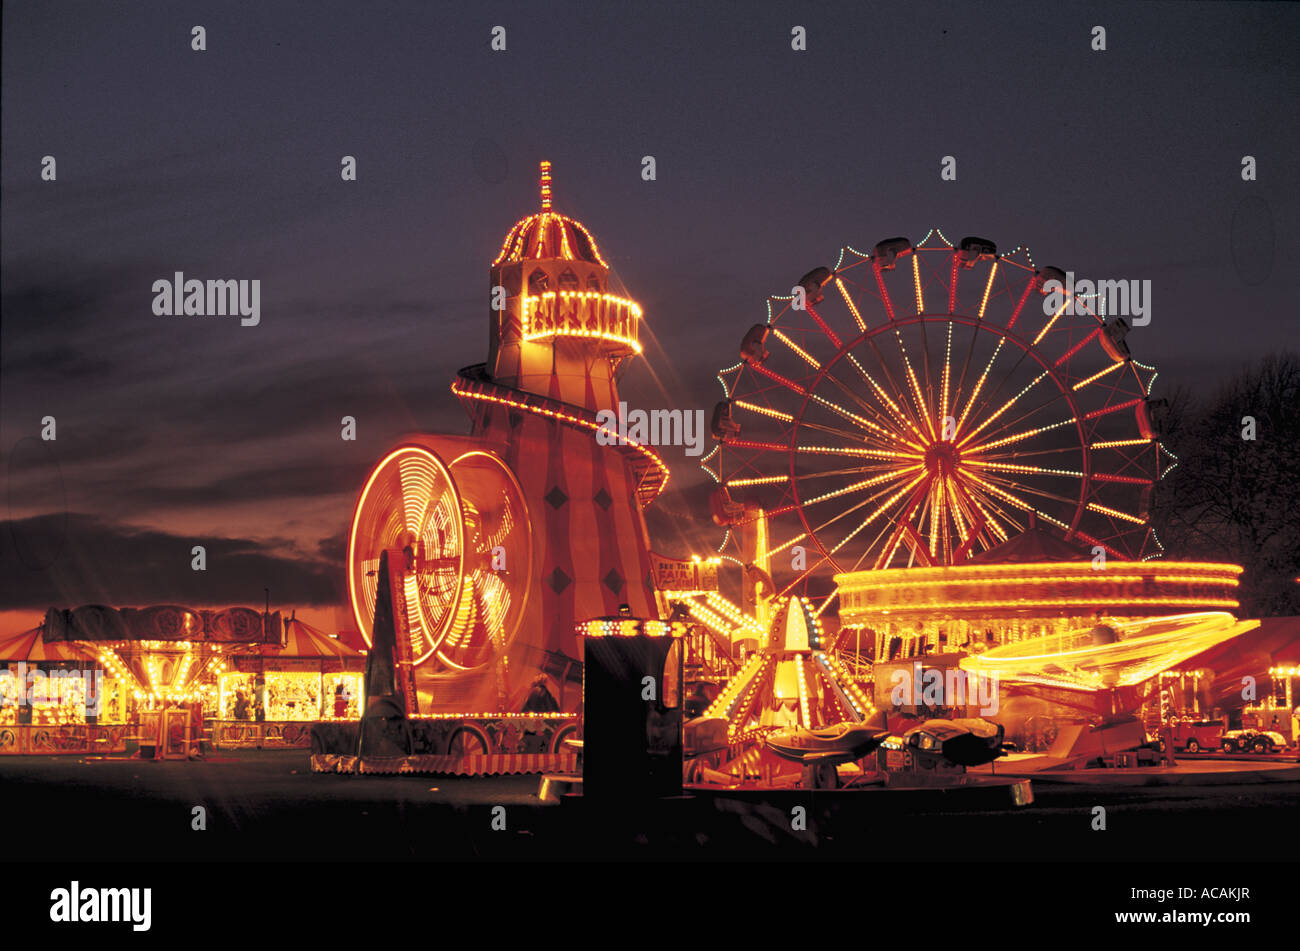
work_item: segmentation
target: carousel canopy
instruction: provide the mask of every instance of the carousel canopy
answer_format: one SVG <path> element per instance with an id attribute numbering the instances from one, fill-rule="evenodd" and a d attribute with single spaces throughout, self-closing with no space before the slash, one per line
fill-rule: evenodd
<path id="1" fill-rule="evenodd" d="M 251 608 L 195 609 L 174 605 L 156 605 L 138 609 L 91 604 L 72 609 L 49 608 L 44 625 L 46 641 L 123 642 L 137 640 L 224 643 L 235 644 L 275 643 L 279 634 L 279 613 L 266 614 Z"/>
<path id="2" fill-rule="evenodd" d="M 94 657 L 72 644 L 60 642 L 46 643 L 42 636 L 43 629 L 39 626 L 30 630 L 0 638 L 0 663 L 9 663 L 21 661 L 32 663 L 57 663 L 94 661 Z"/>

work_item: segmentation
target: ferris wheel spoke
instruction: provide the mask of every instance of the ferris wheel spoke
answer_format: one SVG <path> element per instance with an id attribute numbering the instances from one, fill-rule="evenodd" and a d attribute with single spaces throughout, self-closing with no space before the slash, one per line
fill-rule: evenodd
<path id="1" fill-rule="evenodd" d="M 908 355 L 899 330 L 895 326 L 894 333 L 904 365 L 912 396 L 919 420 L 924 423 L 931 439 L 936 438 L 932 417 L 920 388 L 919 382 Z"/>
<path id="2" fill-rule="evenodd" d="M 793 448 L 796 453 L 811 455 L 835 455 L 858 456 L 866 458 L 879 459 L 918 460 L 924 457 L 920 454 L 899 452 L 895 450 L 882 450 L 847 447 L 833 447 L 800 445 Z M 774 444 L 773 448 L 779 451 L 786 451 L 788 447 Z"/>
<path id="3" fill-rule="evenodd" d="M 757 362 L 746 364 L 753 370 L 777 383 L 800 396 L 807 395 L 804 387 L 793 380 Z"/>
<path id="4" fill-rule="evenodd" d="M 930 507 L 929 551 L 932 558 L 942 558 L 941 524 L 943 516 L 943 497 L 939 479 L 931 479 L 928 500 Z"/>
<path id="5" fill-rule="evenodd" d="M 966 380 L 971 361 L 973 357 L 990 295 L 1000 264 L 1000 260 L 994 260 L 990 268 L 977 316 L 976 323 L 971 327 L 970 341 L 953 398 L 953 409 L 955 410 L 965 389 Z M 958 425 L 964 422 L 967 413 L 963 413 Z M 992 365 L 992 357 L 988 365 Z M 980 386 L 984 382 L 981 377 Z M 986 366 L 985 376 L 989 367 Z"/>
<path id="6" fill-rule="evenodd" d="M 1068 398 L 1068 392 L 1058 389 L 1055 393 L 1040 401 L 1033 404 L 1029 410 L 1011 419 L 1003 421 L 997 428 L 991 430 L 984 435 L 986 440 L 1027 421 L 1037 414 L 1051 408 L 1057 401 Z M 1076 422 L 1075 417 L 1071 418 L 1040 428 L 1036 432 L 1043 432 Z M 1016 402 L 1044 377 L 1040 376 L 1013 399 L 1012 403 Z M 985 421 L 981 428 L 996 419 L 1007 407 Z M 994 442 L 994 446 L 1002 444 L 1000 440 Z M 989 445 L 985 442 L 980 445 Z M 1048 371 L 1043 371 L 1046 376 Z"/>
<path id="7" fill-rule="evenodd" d="M 909 491 L 912 487 L 928 477 L 924 472 L 914 480 L 901 488 L 887 499 L 867 516 L 835 546 L 829 550 L 831 554 L 836 553 L 854 537 L 883 514 Z M 850 512 L 865 506 L 870 500 L 854 507 Z M 849 512 L 845 512 L 831 520 L 833 522 Z"/>
<path id="8" fill-rule="evenodd" d="M 1044 426 L 1027 429 L 999 439 L 983 441 L 972 447 L 967 447 L 966 452 L 971 454 L 978 453 L 982 454 L 992 449 L 999 448 L 1019 442 L 1078 422 L 1077 418 L 1072 417 Z M 996 436 L 1009 426 L 1000 427 L 987 435 Z M 1071 449 L 1076 450 L 1080 447 L 1076 445 Z M 1024 421 L 1024 417 L 1016 422 Z"/>
<path id="9" fill-rule="evenodd" d="M 889 490 L 888 482 L 896 482 L 912 472 L 923 467 L 917 465 L 903 470 L 890 472 L 860 481 L 848 486 L 838 489 L 829 491 L 802 502 L 802 507 L 806 509 L 818 504 L 882 484 L 887 486 L 867 500 L 886 494 Z"/>
<path id="10" fill-rule="evenodd" d="M 1058 309 L 1045 324 L 1031 343 L 1031 347 L 1037 347 L 1042 340 L 1055 324 L 1060 317 L 1070 306 L 1073 300 L 1073 295 L 1067 292 L 1064 301 Z"/>
<path id="11" fill-rule="evenodd" d="M 834 279 L 837 288 L 861 332 L 866 332 L 867 328 L 866 324 L 862 317 L 860 312 L 840 277 L 837 274 Z"/>
<path id="12" fill-rule="evenodd" d="M 1065 530 L 1069 531 L 1069 526 L 1052 516 L 1040 510 L 1031 504 L 996 485 L 972 475 L 968 475 L 969 479 L 981 486 L 992 496 L 999 498 L 1024 512 L 1029 512 L 1040 518 Z M 1019 532 L 1026 531 L 1025 527 L 1018 522 L 1012 521 Z"/>
<path id="13" fill-rule="evenodd" d="M 854 354 L 850 351 L 845 355 L 852 364 L 883 406 L 887 407 L 892 414 L 898 426 L 900 435 L 904 434 L 906 430 L 910 430 L 919 438 L 924 438 L 914 421 L 890 398 L 888 394 L 860 363 Z M 876 354 L 878 360 L 885 369 L 886 376 L 892 387 L 894 385 L 887 368 L 873 342 L 868 340 L 870 347 Z"/>
<path id="14" fill-rule="evenodd" d="M 1025 451 L 1015 451 L 1000 453 L 987 453 L 982 449 L 968 452 L 965 456 L 976 456 L 981 460 L 993 461 L 998 460 L 1031 458 L 1040 456 L 1065 454 L 1076 455 L 1080 454 L 1080 447 L 1077 444 L 1073 445 L 1046 449 Z"/>
<path id="15" fill-rule="evenodd" d="M 895 431 L 881 426 L 840 406 L 833 401 L 812 392 L 809 398 L 815 403 L 862 428 L 863 432 L 849 433 L 839 429 L 834 431 L 845 433 L 846 437 L 855 441 L 868 440 L 887 446 L 894 445 L 901 441 L 908 441 Z M 800 420 L 801 425 L 819 426 L 805 419 Z M 918 450 L 922 450 L 921 445 L 909 442 L 910 446 Z"/>
<path id="16" fill-rule="evenodd" d="M 1070 477 L 1080 479 L 1084 478 L 1083 471 L 1050 468 L 1046 467 L 978 460 L 967 460 L 967 464 L 988 472 L 1003 472 L 1027 475 L 1036 475 Z"/>
<path id="17" fill-rule="evenodd" d="M 1117 509 L 1094 502 L 1089 502 L 1086 507 L 1088 510 L 1127 522 L 1140 525 L 1145 524 L 1145 520 Z"/>
<path id="18" fill-rule="evenodd" d="M 916 308 L 916 313 L 919 314 L 923 313 L 925 309 L 924 297 L 919 265 L 919 254 L 914 251 L 911 258 Z"/>
<path id="19" fill-rule="evenodd" d="M 870 428 L 892 439 L 908 442 L 916 448 L 920 448 L 919 444 L 914 443 L 909 440 L 904 430 L 896 426 L 894 421 L 864 400 L 855 390 L 828 370 L 825 375 L 827 380 L 831 382 L 853 401 L 876 419 L 876 424 L 870 424 Z M 871 386 L 876 387 L 874 380 L 866 380 Z M 818 402 L 826 402 L 821 398 L 813 395 Z M 848 412 L 839 408 L 839 412 L 846 413 Z"/>
<path id="20" fill-rule="evenodd" d="M 985 383 L 993 365 L 1006 342 L 1006 337 L 1000 337 L 997 344 L 984 369 L 977 379 L 975 386 L 958 421 L 958 432 L 960 432 L 967 418 L 974 407 L 976 401 Z M 972 349 L 974 344 L 972 339 Z"/>
<path id="21" fill-rule="evenodd" d="M 1020 354 L 1010 368 L 1002 374 L 996 386 L 987 392 L 977 411 L 977 416 L 985 411 L 994 399 L 998 398 L 1030 353 L 1030 349 L 1021 349 Z M 991 358 L 987 369 L 992 367 L 993 362 L 1000 353 L 1007 338 L 1001 337 L 997 348 Z M 974 406 L 974 395 L 968 406 L 968 413 Z M 1031 388 L 1037 381 L 1030 384 Z M 990 421 L 986 419 L 984 425 Z"/>
<path id="22" fill-rule="evenodd" d="M 886 522 L 881 528 L 874 538 L 864 548 L 849 570 L 854 571 L 860 571 L 867 558 L 871 556 L 873 552 L 876 552 L 883 539 L 893 530 L 893 526 Z"/>
<path id="23" fill-rule="evenodd" d="M 872 259 L 872 266 L 873 273 L 881 299 L 886 311 L 888 318 L 891 323 L 896 321 L 895 309 L 887 288 L 884 282 L 881 264 L 878 259 Z M 867 327 L 863 326 L 864 333 Z"/>
<path id="24" fill-rule="evenodd" d="M 1000 524 L 994 514 L 1001 517 L 1009 526 L 1017 531 L 1023 531 L 1022 526 L 999 505 L 980 487 L 972 483 L 968 484 L 966 479 L 958 478 L 958 486 L 983 516 L 991 538 L 996 535 L 1004 543 L 1009 537 L 1007 530 Z"/>
<path id="25" fill-rule="evenodd" d="M 805 418 L 799 422 L 800 428 L 806 428 L 841 437 L 855 444 L 860 444 L 867 438 L 864 434 L 852 432 L 823 423 L 814 422 Z"/>
<path id="26" fill-rule="evenodd" d="M 770 329 L 771 335 L 803 360 L 814 369 L 820 371 L 822 367 L 820 362 L 803 348 L 797 344 L 777 326 L 771 324 Z"/>
<path id="27" fill-rule="evenodd" d="M 786 423 L 793 422 L 794 417 L 790 414 L 776 409 L 740 399 L 732 399 L 732 406 L 755 414 L 776 419 Z"/>
<path id="28" fill-rule="evenodd" d="M 984 475 L 989 481 L 1001 486 L 1010 494 L 1010 488 L 1014 488 L 1024 494 L 1054 501 L 1073 508 L 1078 505 L 1078 499 L 1068 497 L 1043 489 L 1034 487 L 1023 481 L 1015 482 L 985 471 Z"/>
<path id="29" fill-rule="evenodd" d="M 964 551 L 969 545 L 971 531 L 974 521 L 973 516 L 969 525 L 967 519 L 969 514 L 964 509 L 964 501 L 958 493 L 954 480 L 945 478 L 942 483 L 947 497 L 947 506 L 958 537 L 961 543 L 957 551 Z M 953 561 L 957 560 L 954 553 Z"/>
<path id="30" fill-rule="evenodd" d="M 839 337 L 827 324 L 811 304 L 805 304 L 805 311 L 812 317 L 820 329 L 827 337 L 837 352 L 842 348 L 843 344 Z M 849 307 L 853 308 L 851 302 Z"/>
<path id="31" fill-rule="evenodd" d="M 885 511 L 891 505 L 928 476 L 923 472 L 911 481 L 896 491 L 870 514 L 865 520 L 836 546 L 830 550 L 832 554 L 845 544 L 855 534 Z M 870 505 L 877 499 L 890 492 L 892 486 L 887 486 L 828 519 L 819 525 L 810 529 L 810 534 L 814 536 L 827 529 L 836 522 Z"/>
<path id="32" fill-rule="evenodd" d="M 866 342 L 873 353 L 885 376 L 886 381 L 895 394 L 899 394 L 899 406 L 895 405 L 888 395 L 876 387 L 881 398 L 904 419 L 909 428 L 924 438 L 919 417 L 913 415 L 908 407 L 907 399 L 902 395 L 907 393 L 906 388 L 900 386 L 894 379 L 888 364 L 876 343 L 873 337 L 867 337 Z"/>
<path id="33" fill-rule="evenodd" d="M 860 466 L 800 473 L 797 477 L 799 481 L 816 478 L 864 475 L 871 473 L 883 474 L 885 472 L 898 472 L 896 465 L 878 464 L 880 465 L 864 465 Z M 773 477 L 784 480 L 789 477 Z"/>
<path id="34" fill-rule="evenodd" d="M 1043 371 L 1028 384 L 1018 393 L 1007 401 L 995 412 L 987 417 L 980 423 L 958 443 L 958 447 L 963 447 L 970 443 L 978 434 L 998 419 L 1044 379 L 1048 377 L 1048 371 Z"/>
<path id="35" fill-rule="evenodd" d="M 949 321 L 947 325 L 947 334 L 942 385 L 942 393 L 939 413 L 940 417 L 946 419 L 948 413 L 950 386 L 953 322 Z"/>

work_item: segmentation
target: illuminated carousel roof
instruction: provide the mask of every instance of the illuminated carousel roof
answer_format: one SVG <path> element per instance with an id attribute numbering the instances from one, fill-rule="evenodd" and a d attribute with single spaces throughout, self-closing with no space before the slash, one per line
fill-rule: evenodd
<path id="1" fill-rule="evenodd" d="M 582 261 L 609 268 L 601 256 L 594 238 L 585 226 L 573 218 L 554 212 L 551 207 L 550 163 L 544 160 L 541 164 L 541 191 L 542 207 L 540 211 L 517 222 L 505 238 L 500 252 L 492 266 L 535 260 L 551 259 Z"/>
<path id="2" fill-rule="evenodd" d="M 1242 568 L 1231 564 L 1159 561 L 1109 561 L 1097 565 L 1078 558 L 1068 561 L 987 564 L 860 571 L 836 575 L 842 626 L 847 627 L 885 622 L 921 622 L 929 620 L 1110 616 L 1137 617 L 1201 611 L 1231 611 L 1240 607 L 1236 595 Z"/>

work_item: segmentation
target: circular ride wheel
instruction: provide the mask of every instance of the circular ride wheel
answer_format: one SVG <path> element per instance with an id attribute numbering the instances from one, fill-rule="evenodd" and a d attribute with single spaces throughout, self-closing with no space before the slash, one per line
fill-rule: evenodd
<path id="1" fill-rule="evenodd" d="M 349 592 L 356 622 L 367 645 L 371 645 L 380 556 L 386 550 L 401 550 L 407 559 L 407 569 L 403 574 L 403 592 L 413 660 L 421 664 L 436 652 L 452 623 L 463 592 L 465 534 L 459 493 L 449 471 L 436 454 L 424 447 L 408 445 L 393 450 L 374 467 L 359 497 L 350 534 L 348 552 Z"/>

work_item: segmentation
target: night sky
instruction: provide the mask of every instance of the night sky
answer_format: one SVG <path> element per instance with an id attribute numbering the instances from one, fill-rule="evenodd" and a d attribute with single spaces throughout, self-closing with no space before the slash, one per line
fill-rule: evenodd
<path id="1" fill-rule="evenodd" d="M 632 406 L 710 409 L 721 395 L 712 372 L 735 361 L 740 336 L 764 315 L 763 302 L 850 243 L 863 248 L 892 235 L 977 234 L 1083 276 L 1152 280 L 1153 322 L 1128 337 L 1135 355 L 1161 367 L 1160 382 L 1209 386 L 1245 362 L 1294 342 L 1297 312 L 1289 280 L 1296 258 L 1300 6 L 1277 4 L 795 4 L 755 10 L 750 4 L 96 3 L 5 2 L 3 9 L 3 344 L 0 422 L 9 522 L 0 537 L 0 634 L 28 627 L 51 604 L 247 604 L 299 609 L 333 630 L 351 505 L 369 467 L 405 431 L 465 432 L 468 424 L 448 387 L 456 369 L 487 358 L 488 267 L 514 220 L 537 209 L 537 160 L 553 161 L 556 208 L 586 223 L 629 293 L 645 307 L 647 358 L 627 373 L 622 390 Z M 179 270 L 188 277 L 261 279 L 261 321 L 154 316 L 152 283 Z M 674 480 L 648 516 L 658 551 L 679 556 L 715 540 L 694 461 L 667 449 Z M 208 571 L 190 571 L 192 545 L 208 546 Z M 358 181 L 341 181 L 341 156 L 357 157 Z M 1241 181 L 1242 155 L 1257 157 L 1258 181 Z M 957 182 L 939 180 L 943 155 L 957 158 Z M 495 24 L 507 27 L 507 52 L 488 48 Z M 358 419 L 357 441 L 340 440 L 342 416 Z M 792 26 L 807 27 L 807 51 L 791 51 Z M 191 51 L 192 26 L 207 28 L 207 51 Z M 44 155 L 57 158 L 57 182 L 40 180 Z M 57 418 L 57 441 L 39 439 L 43 416 Z M 1107 50 L 1091 50 L 1091 28 L 1106 26 Z M 644 155 L 656 157 L 657 181 L 641 180 Z"/>

